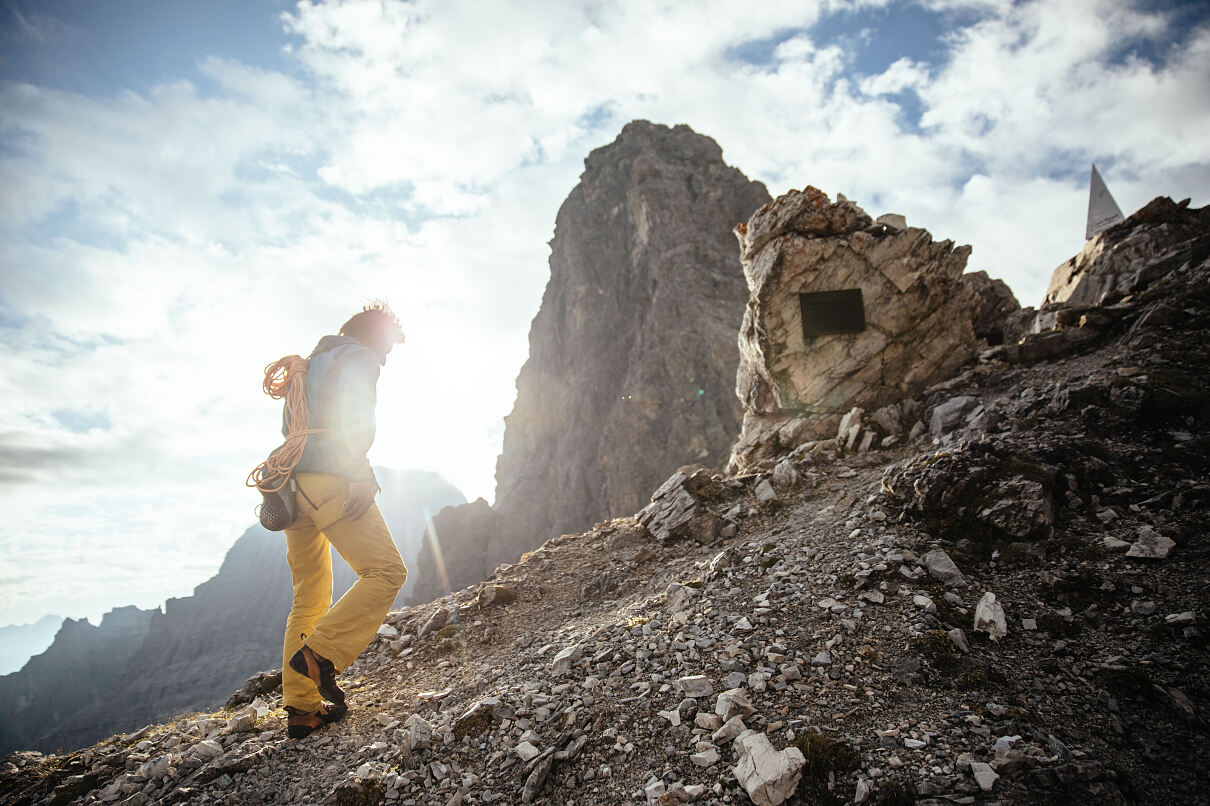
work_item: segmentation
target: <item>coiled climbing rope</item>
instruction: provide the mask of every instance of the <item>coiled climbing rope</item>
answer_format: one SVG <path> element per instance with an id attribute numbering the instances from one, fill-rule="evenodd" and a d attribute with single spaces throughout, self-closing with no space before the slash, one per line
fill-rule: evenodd
<path id="1" fill-rule="evenodd" d="M 306 380 L 309 362 L 298 355 L 289 355 L 267 365 L 262 389 L 273 399 L 285 399 L 284 414 L 287 435 L 283 444 L 249 474 L 246 484 L 266 493 L 278 492 L 286 485 L 294 469 L 301 459 L 309 435 L 323 432 L 329 429 L 309 429 L 310 414 L 306 396 Z"/>

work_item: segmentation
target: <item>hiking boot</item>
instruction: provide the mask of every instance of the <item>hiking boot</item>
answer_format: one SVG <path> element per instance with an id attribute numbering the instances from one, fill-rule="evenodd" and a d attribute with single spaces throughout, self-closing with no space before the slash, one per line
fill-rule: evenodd
<path id="1" fill-rule="evenodd" d="M 309 678 L 316 684 L 319 694 L 325 699 L 339 706 L 345 706 L 345 695 L 336 682 L 336 671 L 332 662 L 319 655 L 305 645 L 290 658 L 289 665 L 296 672 Z"/>
<path id="2" fill-rule="evenodd" d="M 314 730 L 327 724 L 342 720 L 347 713 L 347 707 L 343 705 L 332 705 L 324 702 L 318 710 L 307 712 L 288 705 L 285 709 L 288 715 L 287 726 L 287 734 L 289 738 L 300 739 L 309 736 Z"/>

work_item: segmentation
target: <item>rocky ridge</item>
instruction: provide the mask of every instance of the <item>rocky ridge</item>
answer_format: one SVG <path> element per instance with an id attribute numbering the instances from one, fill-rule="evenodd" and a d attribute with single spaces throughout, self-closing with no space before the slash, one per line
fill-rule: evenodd
<path id="1" fill-rule="evenodd" d="M 559 210 L 551 243 L 550 278 L 531 329 L 529 358 L 518 374 L 516 404 L 508 417 L 497 466 L 494 506 L 435 518 L 450 584 L 456 589 L 481 579 L 500 563 L 512 562 L 550 537 L 577 532 L 612 516 L 636 512 L 668 473 L 688 461 L 720 466 L 739 432 L 741 411 L 731 391 L 739 358 L 735 338 L 747 296 L 730 230 L 736 222 L 770 198 L 764 186 L 724 163 L 718 144 L 682 125 L 671 128 L 638 120 L 627 125 L 614 142 L 590 153 L 583 174 Z M 427 601 L 444 593 L 431 548 L 421 554 L 414 601 Z"/>
<path id="2" fill-rule="evenodd" d="M 0 762 L 0 803 L 394 803 L 922 803 L 1208 803 L 1210 788 L 1210 662 L 1205 641 L 1210 393 L 1210 264 L 1201 250 L 1210 240 L 1207 212 L 1173 207 L 1166 214 L 1203 224 L 1188 257 L 1096 306 L 1052 308 L 1054 327 L 988 350 L 959 374 L 896 404 L 903 438 L 883 448 L 884 421 L 852 409 L 835 435 L 763 458 L 736 476 L 686 466 L 662 486 L 641 519 L 623 518 L 550 541 L 488 579 L 436 602 L 391 613 L 368 651 L 342 676 L 353 710 L 347 720 L 301 741 L 286 740 L 273 675 L 255 679 L 222 712 L 186 716 L 58 758 L 20 752 Z M 1144 239 L 1155 223 L 1131 217 L 1129 230 Z"/>

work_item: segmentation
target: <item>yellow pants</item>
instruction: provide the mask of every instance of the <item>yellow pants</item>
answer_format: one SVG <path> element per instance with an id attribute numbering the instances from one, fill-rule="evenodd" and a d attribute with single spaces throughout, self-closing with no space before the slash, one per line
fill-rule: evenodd
<path id="1" fill-rule="evenodd" d="M 287 621 L 283 652 L 283 704 L 310 711 L 320 707 L 322 700 L 313 681 L 289 668 L 289 659 L 304 643 L 334 664 L 338 671 L 348 667 L 372 640 L 406 578 L 407 571 L 376 503 L 357 521 L 347 520 L 342 509 L 348 493 L 348 481 L 340 476 L 321 474 L 297 474 L 295 478 L 301 491 L 297 494 L 298 518 L 285 530 L 288 561 L 293 581 L 293 605 Z M 337 604 L 332 605 L 332 574 L 330 546 L 335 547 L 359 578 Z"/>

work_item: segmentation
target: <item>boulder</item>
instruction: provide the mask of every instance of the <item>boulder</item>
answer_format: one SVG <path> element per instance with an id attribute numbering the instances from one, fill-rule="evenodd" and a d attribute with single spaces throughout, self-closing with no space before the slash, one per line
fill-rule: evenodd
<path id="1" fill-rule="evenodd" d="M 742 718 L 750 715 L 756 711 L 746 693 L 741 688 L 734 688 L 723 692 L 718 695 L 715 706 L 715 713 L 721 717 L 725 723 L 736 717 Z"/>
<path id="2" fill-rule="evenodd" d="M 739 472 L 778 447 L 778 434 L 789 420 L 806 416 L 811 425 L 800 437 L 819 439 L 831 436 L 840 417 L 856 406 L 873 410 L 913 395 L 949 376 L 975 355 L 976 339 L 972 324 L 976 312 L 973 293 L 959 281 L 971 248 L 954 246 L 952 241 L 935 242 L 926 230 L 875 225 L 857 205 L 840 197 L 834 203 L 820 190 L 811 187 L 780 196 L 736 228 L 750 294 L 739 337 L 740 364 L 735 388 L 744 406 L 744 429 L 732 453 L 729 468 Z M 806 335 L 800 294 L 860 289 L 865 328 L 857 332 Z M 863 445 L 855 440 L 851 451 Z"/>
<path id="3" fill-rule="evenodd" d="M 750 731 L 736 738 L 734 744 L 740 757 L 734 771 L 735 777 L 756 806 L 777 806 L 787 800 L 794 792 L 801 778 L 805 759 L 798 747 L 790 747 L 780 751 L 774 748 L 766 734 Z"/>
<path id="4" fill-rule="evenodd" d="M 722 519 L 707 508 L 704 503 L 719 495 L 722 488 L 718 480 L 707 469 L 688 466 L 680 469 L 661 485 L 652 496 L 649 504 L 637 513 L 636 518 L 655 537 L 663 543 L 690 537 L 706 544 L 717 538 L 723 526 Z"/>
<path id="5" fill-rule="evenodd" d="M 1126 557 L 1134 557 L 1148 559 L 1164 559 L 1176 544 L 1173 540 L 1159 533 L 1153 528 L 1149 526 L 1144 526 L 1139 529 L 1137 540 L 1132 544 L 1126 553 Z"/>
<path id="6" fill-rule="evenodd" d="M 906 514 L 921 519 L 933 534 L 948 540 L 974 539 L 996 543 L 1042 541 L 1054 535 L 1055 491 L 1058 467 L 1050 463 L 1058 458 L 1072 459 L 1074 450 L 1058 442 L 1037 446 L 1022 446 L 997 437 L 989 436 L 960 442 L 956 449 L 912 458 L 885 471 L 882 487 L 892 501 L 901 503 Z"/>
<path id="7" fill-rule="evenodd" d="M 1007 634 L 1007 623 L 1003 608 L 997 601 L 993 592 L 986 592 L 977 604 L 974 616 L 973 628 L 987 633 L 993 641 L 998 641 Z"/>

